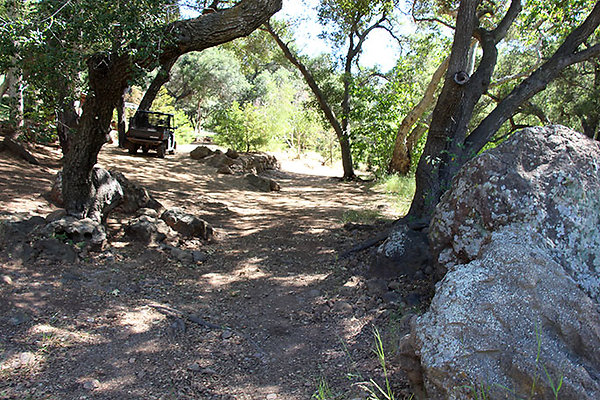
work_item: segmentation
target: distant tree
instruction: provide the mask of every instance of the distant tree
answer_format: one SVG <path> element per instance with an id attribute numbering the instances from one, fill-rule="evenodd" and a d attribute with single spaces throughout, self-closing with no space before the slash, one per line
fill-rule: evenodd
<path id="1" fill-rule="evenodd" d="M 353 82 L 353 67 L 362 51 L 364 43 L 371 32 L 376 29 L 384 29 L 392 33 L 391 16 L 396 2 L 388 0 L 363 0 L 351 2 L 343 0 L 321 0 L 319 8 L 319 19 L 327 29 L 324 34 L 329 38 L 337 49 L 345 49 L 342 59 L 343 66 L 342 75 L 343 90 L 340 107 L 340 111 L 337 115 L 333 107 L 327 100 L 326 96 L 311 72 L 304 63 L 282 38 L 280 34 L 268 23 L 265 28 L 272 36 L 290 62 L 299 69 L 316 98 L 322 111 L 335 132 L 339 142 L 345 179 L 353 179 L 355 175 L 352 159 L 350 123 L 351 103 L 350 99 Z"/>

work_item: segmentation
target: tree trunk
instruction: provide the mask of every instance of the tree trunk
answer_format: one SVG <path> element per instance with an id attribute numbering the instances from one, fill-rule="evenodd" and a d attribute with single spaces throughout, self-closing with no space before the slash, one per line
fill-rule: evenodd
<path id="1" fill-rule="evenodd" d="M 7 91 L 10 101 L 10 105 L 9 120 L 12 125 L 17 128 L 15 131 L 18 136 L 22 127 L 24 126 L 23 113 L 24 115 L 24 100 L 23 95 L 24 87 L 21 73 L 15 68 L 9 68 L 5 79 L 8 83 Z"/>
<path id="2" fill-rule="evenodd" d="M 159 92 L 162 86 L 168 82 L 170 78 L 170 72 L 177 59 L 178 56 L 164 61 L 161 65 L 157 74 L 146 91 L 138 107 L 139 110 L 151 110 L 152 104 Z"/>
<path id="3" fill-rule="evenodd" d="M 126 121 L 125 120 L 125 104 L 124 97 L 126 92 L 124 91 L 120 97 L 117 106 L 117 121 L 118 143 L 118 148 L 125 148 Z"/>
<path id="4" fill-rule="evenodd" d="M 579 47 L 596 30 L 600 23 L 600 2 L 597 2 L 593 10 L 583 23 L 569 34 L 557 51 L 543 64 L 509 93 L 481 123 L 466 137 L 467 127 L 472 115 L 473 107 L 488 87 L 496 63 L 497 53 L 496 45 L 503 39 L 521 9 L 520 0 L 512 0 L 511 5 L 503 19 L 494 30 L 490 31 L 480 28 L 473 29 L 475 10 L 478 0 L 461 0 L 457 17 L 457 27 L 445 84 L 437 104 L 424 153 L 419 163 L 416 176 L 417 180 L 416 194 L 409 213 L 410 217 L 427 221 L 429 220 L 443 192 L 450 187 L 451 180 L 461 167 L 478 153 L 500 128 L 519 108 L 536 94 L 542 90 L 568 66 L 600 55 L 600 43 L 578 52 Z M 470 78 L 460 79 L 460 73 L 469 35 L 476 35 L 483 49 L 483 57 L 475 73 Z"/>
<path id="5" fill-rule="evenodd" d="M 398 173 L 405 176 L 409 173 L 411 164 L 411 156 L 414 145 L 418 139 L 413 136 L 411 143 L 407 141 L 414 125 L 423 115 L 428 108 L 433 104 L 435 92 L 447 69 L 450 60 L 448 56 L 438 67 L 434 73 L 429 83 L 421 100 L 405 117 L 401 123 L 397 133 L 392 157 L 388 166 L 388 173 Z"/>
<path id="6" fill-rule="evenodd" d="M 71 148 L 64 157 L 63 178 L 63 195 L 65 207 L 68 214 L 81 218 L 90 216 L 92 201 L 95 196 L 95 189 L 92 183 L 92 170 L 97 161 L 97 156 L 104 143 L 108 142 L 113 111 L 128 84 L 131 69 L 130 58 L 126 55 L 95 55 L 88 62 L 88 70 L 89 90 L 84 105 L 77 132 L 71 142 Z"/>
<path id="7" fill-rule="evenodd" d="M 56 112 L 57 124 L 57 135 L 59 139 L 59 142 L 63 155 L 69 152 L 71 139 L 73 137 L 73 133 L 77 131 L 79 120 L 79 116 L 75 110 L 74 105 L 72 101 L 64 101 Z"/>

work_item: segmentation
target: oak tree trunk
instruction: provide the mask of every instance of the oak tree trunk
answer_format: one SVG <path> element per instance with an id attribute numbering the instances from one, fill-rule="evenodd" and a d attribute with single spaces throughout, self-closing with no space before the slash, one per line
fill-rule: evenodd
<path id="1" fill-rule="evenodd" d="M 97 161 L 98 154 L 102 146 L 109 140 L 110 124 L 114 110 L 127 85 L 131 70 L 131 64 L 128 55 L 95 55 L 88 60 L 89 88 L 78 127 L 77 133 L 72 139 L 70 149 L 65 156 L 64 161 L 62 186 L 65 208 L 68 214 L 81 218 L 88 217 L 95 193 L 95 189 L 92 183 L 92 170 Z"/>

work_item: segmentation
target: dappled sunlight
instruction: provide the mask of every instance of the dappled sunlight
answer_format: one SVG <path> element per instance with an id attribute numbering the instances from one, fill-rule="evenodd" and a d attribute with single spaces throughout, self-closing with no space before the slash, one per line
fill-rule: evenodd
<path id="1" fill-rule="evenodd" d="M 127 329 L 127 332 L 131 334 L 138 334 L 146 332 L 153 328 L 157 324 L 165 320 L 165 315 L 158 312 L 154 309 L 150 307 L 140 307 L 135 309 L 127 311 L 122 311 L 119 319 L 118 324 Z"/>

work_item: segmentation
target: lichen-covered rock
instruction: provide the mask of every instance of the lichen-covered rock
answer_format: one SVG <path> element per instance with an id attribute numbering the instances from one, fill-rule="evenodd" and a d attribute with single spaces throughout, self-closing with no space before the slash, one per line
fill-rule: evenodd
<path id="1" fill-rule="evenodd" d="M 205 221 L 193 215 L 189 214 L 178 208 L 174 208 L 166 211 L 161 215 L 161 219 L 171 228 L 176 231 L 185 236 L 192 237 L 199 237 L 209 241 L 213 236 L 213 227 Z"/>
<path id="2" fill-rule="evenodd" d="M 454 179 L 452 189 L 444 195 L 432 219 L 429 238 L 441 271 L 448 271 L 438 284 L 430 309 L 413 323 L 412 338 L 404 343 L 414 343 L 414 353 L 420 361 L 420 377 L 413 377 L 417 385 L 422 381 L 429 399 L 469 399 L 473 388 L 489 398 L 526 398 L 535 387 L 534 398 L 548 399 L 555 398 L 553 391 L 561 381 L 559 398 L 588 399 L 600 398 L 600 242 L 600 144 L 561 126 L 527 129 L 517 133 L 499 147 L 485 153 L 468 163 Z"/>
<path id="3" fill-rule="evenodd" d="M 433 216 L 430 231 L 430 240 L 434 257 L 442 268 L 459 263 L 466 263 L 478 258 L 493 233 L 511 225 L 518 224 L 525 237 L 537 233 L 542 237 L 553 257 L 566 268 L 567 272 L 596 302 L 600 302 L 600 233 L 598 226 L 600 215 L 600 144 L 570 129 L 560 126 L 553 126 L 544 128 L 530 128 L 517 133 L 497 148 L 486 152 L 466 165 L 453 180 L 452 189 L 444 195 Z"/>
<path id="4" fill-rule="evenodd" d="M 165 241 L 166 239 L 175 237 L 176 235 L 165 222 L 155 216 L 142 214 L 132 219 L 131 219 L 124 229 L 125 235 L 132 240 L 148 244 L 156 244 Z"/>
<path id="5" fill-rule="evenodd" d="M 422 270 L 428 266 L 430 261 L 430 256 L 427 235 L 425 232 L 411 229 L 405 224 L 399 224 L 390 234 L 388 238 L 378 248 L 374 261 L 369 270 L 369 275 L 388 278 L 404 275 L 410 278 L 422 278 L 423 273 Z"/>

